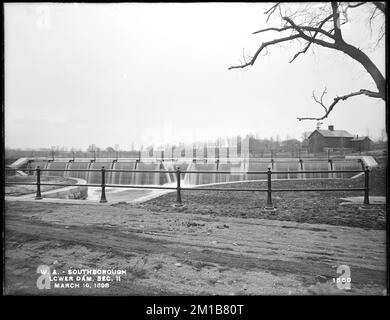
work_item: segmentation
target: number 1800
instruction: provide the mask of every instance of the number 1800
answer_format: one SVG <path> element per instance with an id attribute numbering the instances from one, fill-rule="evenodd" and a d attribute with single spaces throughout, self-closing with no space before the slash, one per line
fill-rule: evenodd
<path id="1" fill-rule="evenodd" d="M 337 269 L 337 273 L 341 275 L 337 278 L 333 278 L 333 282 L 336 283 L 338 289 L 345 290 L 350 290 L 351 288 L 351 271 L 349 266 L 345 265 L 340 265 Z"/>

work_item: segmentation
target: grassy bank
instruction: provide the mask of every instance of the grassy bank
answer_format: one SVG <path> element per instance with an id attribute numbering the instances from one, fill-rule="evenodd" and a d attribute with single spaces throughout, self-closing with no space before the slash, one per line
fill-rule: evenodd
<path id="1" fill-rule="evenodd" d="M 5 185 L 5 196 L 18 196 L 32 194 L 36 192 L 36 185 Z M 60 177 L 41 176 L 41 183 L 52 183 L 72 185 L 76 184 L 76 180 L 72 179 Z M 36 183 L 36 176 L 7 176 L 4 182 L 32 183 Z M 41 192 L 49 191 L 55 189 L 61 188 L 61 186 L 53 186 L 41 185 Z"/>

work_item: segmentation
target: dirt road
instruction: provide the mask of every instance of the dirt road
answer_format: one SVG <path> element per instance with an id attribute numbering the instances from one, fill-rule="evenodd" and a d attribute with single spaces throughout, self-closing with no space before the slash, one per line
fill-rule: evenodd
<path id="1" fill-rule="evenodd" d="M 231 295 L 275 294 L 384 294 L 386 286 L 386 236 L 384 230 L 369 230 L 320 224 L 311 224 L 272 220 L 223 217 L 175 212 L 153 212 L 134 208 L 126 204 L 106 206 L 92 205 L 71 205 L 30 202 L 7 202 L 5 215 L 6 263 L 5 294 L 57 295 L 61 294 L 78 295 L 197 295 L 208 294 Z M 96 281 L 88 289 L 82 281 L 80 288 L 55 288 L 39 290 L 36 285 L 39 275 L 36 268 L 40 265 L 46 265 L 57 272 L 66 274 L 69 270 L 92 269 L 119 269 L 127 271 L 120 281 L 111 281 L 108 288 L 95 288 Z M 333 281 L 338 275 L 335 270 L 341 263 L 351 268 L 352 290 L 346 291 L 338 289 Z"/>

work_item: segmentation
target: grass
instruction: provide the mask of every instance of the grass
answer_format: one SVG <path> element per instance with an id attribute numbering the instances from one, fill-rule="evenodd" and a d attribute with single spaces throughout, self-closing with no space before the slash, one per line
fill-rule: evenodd
<path id="1" fill-rule="evenodd" d="M 5 185 L 5 196 L 19 196 L 23 195 L 32 194 L 36 192 L 36 185 Z M 41 176 L 41 183 L 58 183 L 70 185 L 76 184 L 76 180 L 61 177 L 45 176 Z M 5 176 L 5 182 L 32 183 L 36 183 L 36 176 L 27 175 L 29 176 Z M 60 186 L 55 186 L 41 185 L 41 192 L 49 191 L 55 189 L 60 188 Z"/>

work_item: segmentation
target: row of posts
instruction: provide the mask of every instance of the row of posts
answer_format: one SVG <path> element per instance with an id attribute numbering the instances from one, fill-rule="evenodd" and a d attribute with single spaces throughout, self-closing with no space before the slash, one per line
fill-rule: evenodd
<path id="1" fill-rule="evenodd" d="M 267 201 L 266 205 L 265 210 L 271 211 L 275 211 L 272 200 L 272 172 L 271 168 L 268 168 L 267 175 Z M 182 206 L 181 189 L 181 171 L 179 166 L 176 171 L 176 179 L 177 183 L 176 188 L 176 206 Z M 364 172 L 365 176 L 364 195 L 364 204 L 369 206 L 369 169 L 366 165 Z M 102 167 L 101 172 L 101 194 L 100 203 L 106 203 L 107 201 L 105 191 L 106 184 L 105 181 L 105 173 L 106 171 L 104 167 Z M 41 190 L 41 184 L 40 180 L 41 174 L 41 170 L 38 165 L 36 169 L 37 183 L 37 188 L 35 200 L 39 200 L 42 199 Z"/>
<path id="2" fill-rule="evenodd" d="M 297 152 L 297 156 L 300 160 L 301 158 L 301 149 L 296 149 L 291 152 Z M 275 155 L 275 151 L 274 150 L 270 150 L 270 155 L 271 159 L 274 159 Z M 327 149 L 327 156 L 329 160 L 331 156 L 331 153 L 330 149 Z M 53 162 L 55 158 L 55 153 L 53 149 L 51 152 L 51 155 Z M 115 157 L 118 161 L 119 152 L 117 151 L 115 151 Z M 93 150 L 93 159 L 96 160 L 96 152 L 97 151 Z M 72 153 L 73 161 L 75 158 L 75 153 L 73 150 Z M 139 151 L 138 154 L 139 154 L 138 158 L 141 159 L 141 151 Z M 162 153 L 161 159 L 163 162 L 164 158 L 164 153 Z M 173 150 L 172 153 L 173 155 Z"/>

